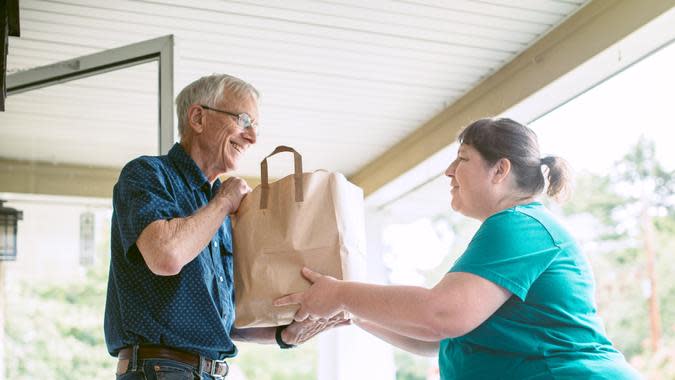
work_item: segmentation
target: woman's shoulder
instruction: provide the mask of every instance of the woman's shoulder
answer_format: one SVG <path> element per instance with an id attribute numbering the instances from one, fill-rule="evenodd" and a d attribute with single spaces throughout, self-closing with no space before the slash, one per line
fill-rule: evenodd
<path id="1" fill-rule="evenodd" d="M 505 228 L 510 229 L 522 227 L 523 224 L 541 224 L 540 220 L 543 214 L 547 211 L 541 203 L 537 202 L 533 202 L 527 204 L 514 206 L 500 211 L 490 216 L 484 221 L 483 226 Z"/>
<path id="2" fill-rule="evenodd" d="M 561 222 L 540 202 L 532 202 L 525 204 L 515 206 L 501 211 L 493 215 L 484 222 L 485 227 L 491 230 L 497 230 L 511 234 L 525 234 L 531 237 L 538 235 L 547 235 L 556 243 L 560 243 L 574 240 Z"/>

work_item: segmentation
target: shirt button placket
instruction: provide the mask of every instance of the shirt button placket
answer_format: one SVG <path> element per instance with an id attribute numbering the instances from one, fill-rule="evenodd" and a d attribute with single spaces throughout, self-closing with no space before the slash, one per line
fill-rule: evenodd
<path id="1" fill-rule="evenodd" d="M 218 252 L 217 250 L 218 246 L 218 241 L 214 241 L 214 243 L 213 244 L 215 249 L 214 249 L 217 254 Z M 219 280 L 221 283 L 225 280 L 224 279 L 222 275 L 219 275 Z"/>

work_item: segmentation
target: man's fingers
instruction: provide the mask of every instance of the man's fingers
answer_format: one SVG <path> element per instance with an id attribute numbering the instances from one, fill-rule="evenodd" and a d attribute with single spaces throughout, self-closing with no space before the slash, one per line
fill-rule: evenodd
<path id="1" fill-rule="evenodd" d="M 350 319 L 351 316 L 347 313 L 344 311 L 340 312 L 339 312 L 331 317 L 329 320 L 330 321 L 339 321 L 346 320 Z"/>
<path id="2" fill-rule="evenodd" d="M 300 293 L 296 293 L 278 298 L 273 303 L 274 306 L 281 306 L 292 305 L 301 304 L 304 292 L 298 292 Z"/>
<path id="3" fill-rule="evenodd" d="M 313 271 L 307 267 L 303 267 L 302 271 L 302 275 L 308 280 L 312 283 L 314 283 L 320 279 L 323 275 L 317 272 Z"/>
<path id="4" fill-rule="evenodd" d="M 352 324 L 352 321 L 350 320 L 345 320 L 338 322 L 333 325 L 333 327 L 347 326 Z"/>
<path id="5" fill-rule="evenodd" d="M 294 320 L 297 322 L 301 322 L 305 321 L 308 317 L 309 315 L 306 311 L 301 308 L 296 314 L 295 313 Z"/>
<path id="6" fill-rule="evenodd" d="M 247 184 L 245 180 L 242 180 L 242 189 L 243 189 L 245 193 L 250 193 L 252 190 L 252 188 Z"/>

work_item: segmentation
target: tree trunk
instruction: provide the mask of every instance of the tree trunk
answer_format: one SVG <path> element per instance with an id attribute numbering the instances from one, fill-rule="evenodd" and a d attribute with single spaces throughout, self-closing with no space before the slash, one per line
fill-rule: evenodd
<path id="1" fill-rule="evenodd" d="M 653 221 L 645 207 L 642 213 L 642 223 L 645 251 L 647 258 L 647 272 L 650 288 L 649 301 L 648 299 L 649 307 L 650 329 L 651 335 L 651 346 L 652 352 L 656 352 L 660 346 L 661 334 L 661 322 L 657 287 L 656 260 L 654 248 L 654 230 Z"/>

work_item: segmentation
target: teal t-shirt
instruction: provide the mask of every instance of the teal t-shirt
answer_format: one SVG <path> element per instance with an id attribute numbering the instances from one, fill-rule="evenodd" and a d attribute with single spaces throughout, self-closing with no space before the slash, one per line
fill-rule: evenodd
<path id="1" fill-rule="evenodd" d="M 635 379 L 639 377 L 607 338 L 595 306 L 594 283 L 590 266 L 572 237 L 555 219 L 541 203 L 535 202 L 504 210 L 491 216 L 483 222 L 464 253 L 449 272 L 466 272 L 480 276 L 512 292 L 513 296 L 480 326 L 464 336 L 441 340 L 439 355 L 441 379 Z"/>

